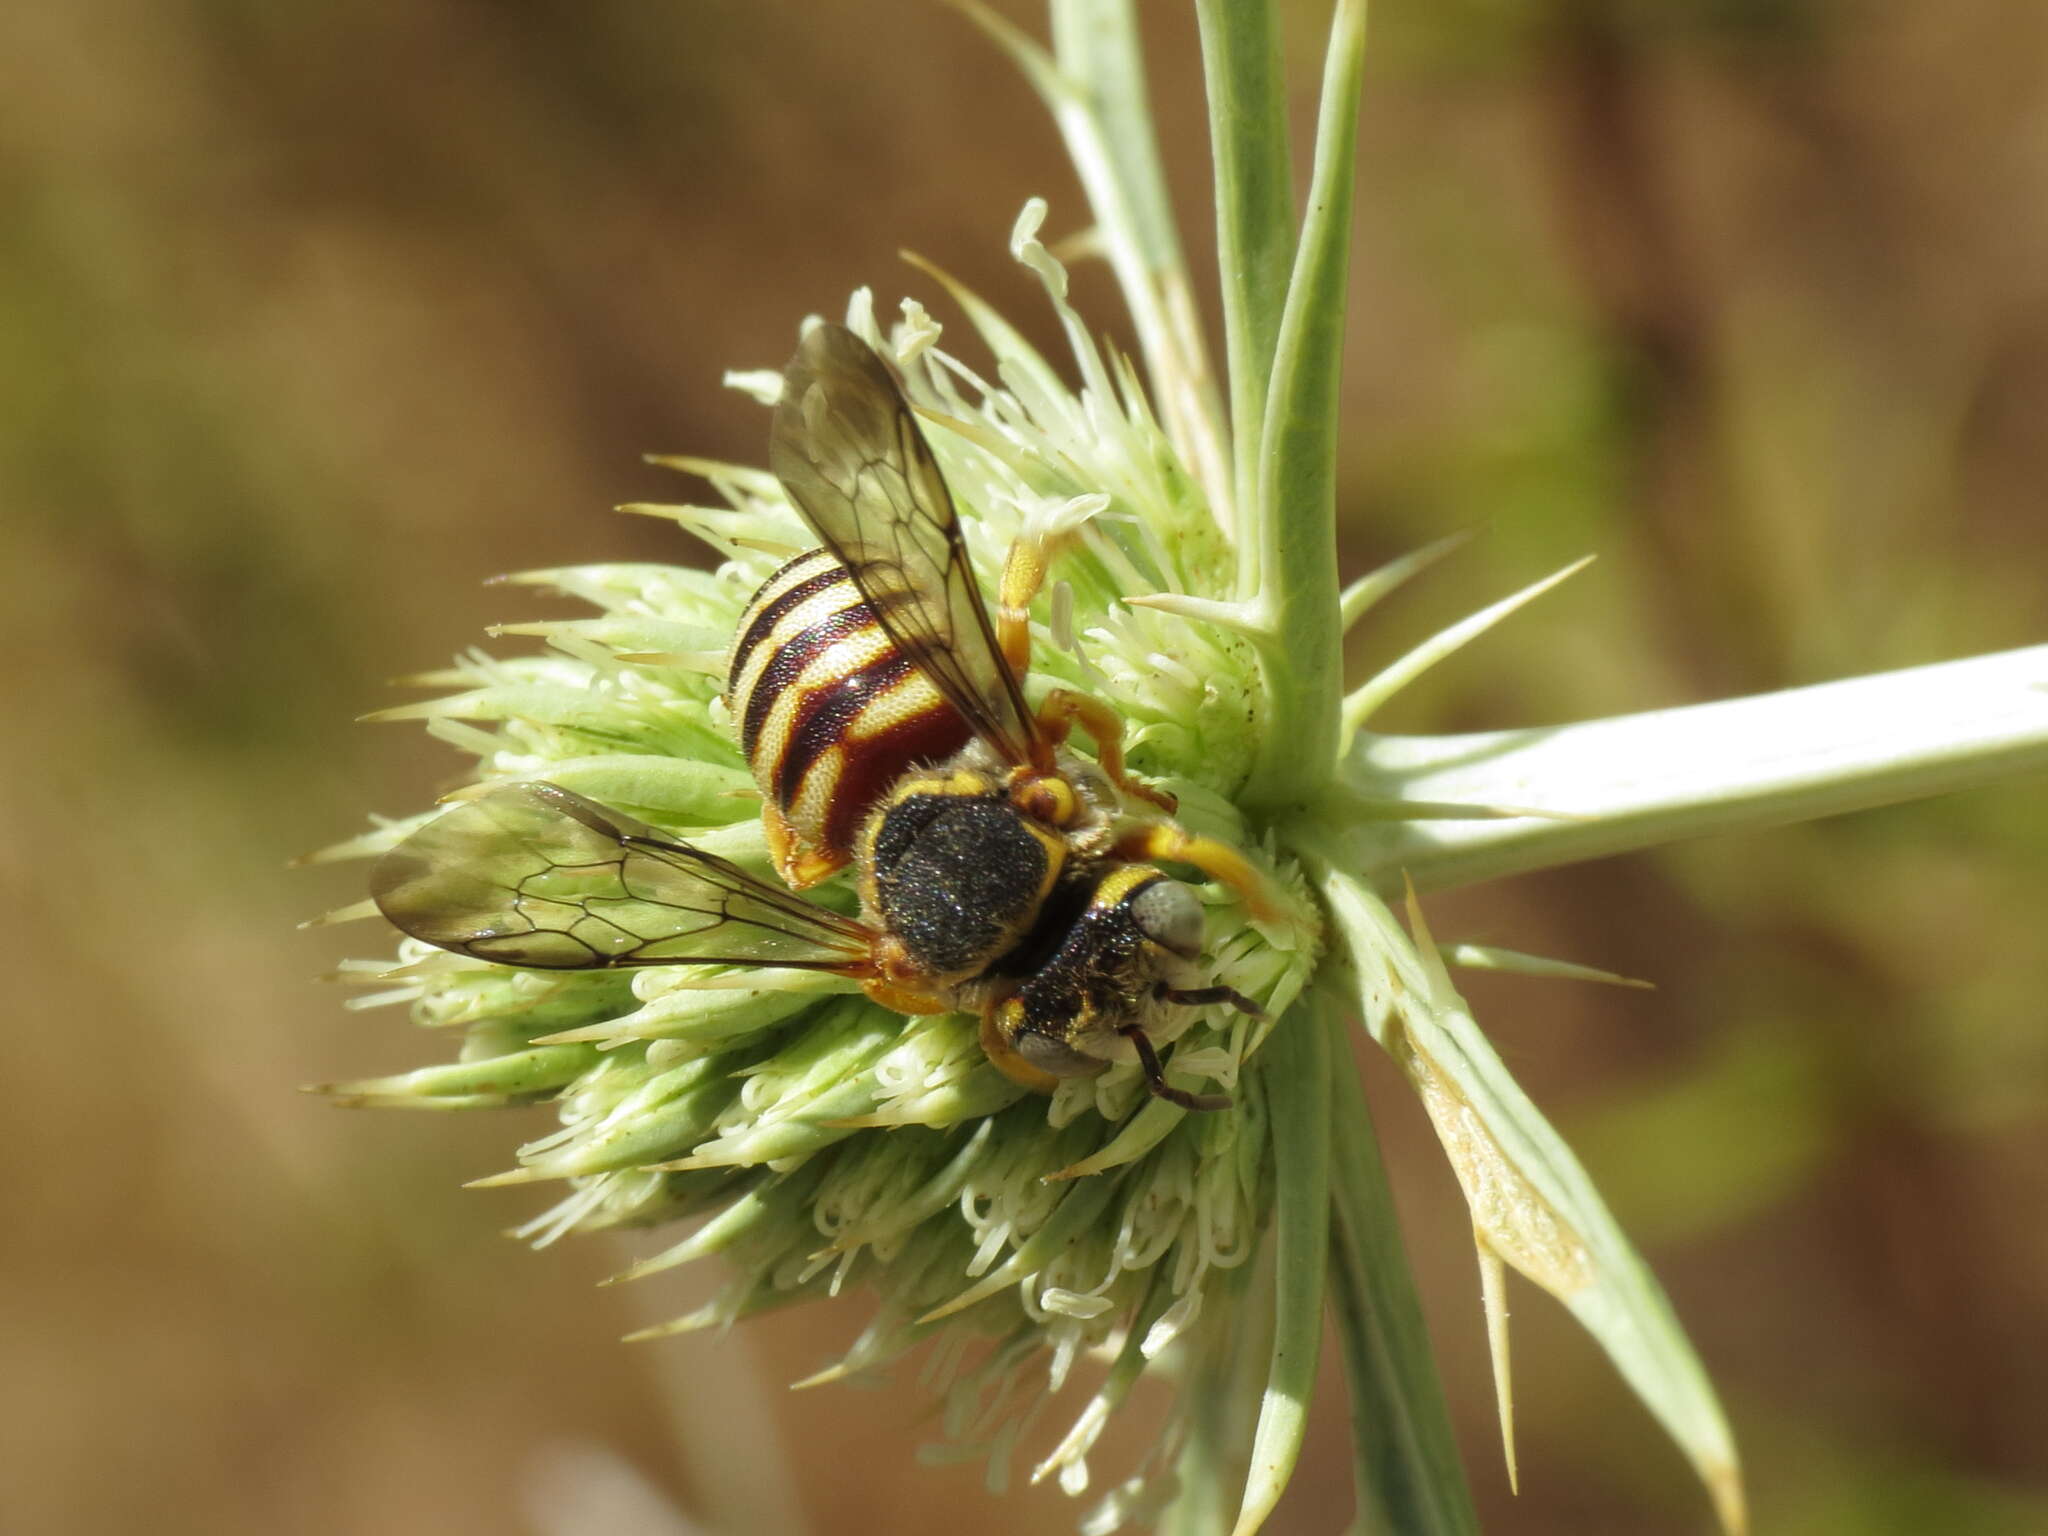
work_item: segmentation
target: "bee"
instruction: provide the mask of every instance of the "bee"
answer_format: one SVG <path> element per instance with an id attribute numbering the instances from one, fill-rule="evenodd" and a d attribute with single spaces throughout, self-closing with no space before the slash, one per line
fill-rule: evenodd
<path id="1" fill-rule="evenodd" d="M 507 783 L 465 799 L 400 842 L 374 869 L 371 892 L 384 915 L 408 935 L 459 954 L 507 965 L 561 970 L 707 963 L 819 970 L 856 980 L 873 999 L 902 1013 L 976 1012 L 983 1049 L 1004 1075 L 1035 1092 L 1135 1059 L 1152 1094 L 1192 1110 L 1223 1109 L 1230 1099 L 1169 1086 L 1158 1054 L 1206 1003 L 1260 1015 L 1252 1000 L 1201 975 L 1205 915 L 1194 891 L 1158 865 L 1184 863 L 1239 890 L 1256 917 L 1275 913 L 1265 880 L 1235 849 L 1177 826 L 1172 797 L 1131 777 L 1123 765 L 1120 717 L 1095 698 L 1054 688 L 1034 710 L 1022 690 L 1030 659 L 1029 608 L 1056 551 L 1027 534 L 1009 552 L 992 620 L 974 577 L 951 494 L 892 368 L 853 331 L 825 323 L 810 329 L 786 371 L 769 443 L 771 468 L 820 544 L 770 575 L 742 614 L 730 656 L 725 701 L 760 792 L 769 856 L 788 890 L 550 782 Z M 856 919 L 794 895 L 852 864 L 861 912 Z M 1093 764 L 1065 744 L 1077 724 L 1096 744 Z"/>

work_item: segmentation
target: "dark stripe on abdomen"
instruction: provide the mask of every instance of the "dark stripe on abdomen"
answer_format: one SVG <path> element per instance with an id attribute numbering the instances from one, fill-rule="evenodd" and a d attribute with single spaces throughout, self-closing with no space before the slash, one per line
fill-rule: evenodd
<path id="1" fill-rule="evenodd" d="M 932 705 L 863 740 L 845 742 L 840 772 L 828 809 L 823 836 L 825 847 L 851 852 L 862 820 L 905 774 L 920 766 L 942 762 L 960 752 L 973 737 L 965 718 L 936 694 Z"/>
<path id="2" fill-rule="evenodd" d="M 828 748 L 840 740 L 849 725 L 870 700 L 894 685 L 913 669 L 909 658 L 892 649 L 855 671 L 806 691 L 785 739 L 784 751 L 776 768 L 776 797 L 785 808 L 795 799 L 806 772 Z"/>
<path id="3" fill-rule="evenodd" d="M 851 580 L 843 567 L 834 563 L 819 573 L 794 584 L 756 612 L 734 646 L 728 673 L 728 694 L 737 689 L 745 668 L 755 649 L 784 617 L 800 604 L 841 584 L 851 585 Z M 785 566 L 783 570 L 815 557 L 823 551 L 812 551 Z M 783 573 L 779 570 L 763 587 L 769 586 Z"/>
<path id="4" fill-rule="evenodd" d="M 872 615 L 865 606 L 857 603 L 834 614 L 785 641 L 758 676 L 745 704 L 741 735 L 742 751 L 751 763 L 764 725 L 779 695 L 797 682 L 809 665 L 832 646 L 875 627 Z"/>

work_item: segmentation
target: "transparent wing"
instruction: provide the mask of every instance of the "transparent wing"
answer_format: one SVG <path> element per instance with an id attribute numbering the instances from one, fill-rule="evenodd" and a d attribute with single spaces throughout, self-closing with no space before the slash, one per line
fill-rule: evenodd
<path id="1" fill-rule="evenodd" d="M 888 634 L 980 736 L 1012 763 L 1050 762 L 1018 681 L 1001 654 L 965 549 L 950 492 L 890 368 L 863 339 L 842 326 L 821 323 L 806 335 L 787 369 L 771 432 L 770 466 L 808 523 L 844 567 Z"/>
<path id="2" fill-rule="evenodd" d="M 496 963 L 553 970 L 681 963 L 724 963 L 865 974 L 872 936 L 864 925 L 797 898 L 724 860 L 664 839 L 655 830 L 548 782 L 512 783 L 458 804 L 409 836 L 382 859 L 372 872 L 372 894 L 382 913 L 402 931 L 435 946 Z"/>

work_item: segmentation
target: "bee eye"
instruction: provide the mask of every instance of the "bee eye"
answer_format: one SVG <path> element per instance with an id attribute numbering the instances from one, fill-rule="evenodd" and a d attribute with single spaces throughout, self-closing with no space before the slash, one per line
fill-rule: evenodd
<path id="1" fill-rule="evenodd" d="M 1101 1071 L 1106 1063 L 1099 1059 L 1085 1055 L 1066 1042 L 1049 1035 L 1027 1029 L 1017 1034 L 1011 1047 L 1026 1063 L 1051 1077 L 1060 1078 L 1091 1075 Z"/>
<path id="2" fill-rule="evenodd" d="M 1178 881 L 1161 879 L 1143 887 L 1130 900 L 1129 909 L 1132 920 L 1146 937 L 1185 958 L 1196 959 L 1201 951 L 1205 925 L 1202 907 L 1191 889 Z"/>

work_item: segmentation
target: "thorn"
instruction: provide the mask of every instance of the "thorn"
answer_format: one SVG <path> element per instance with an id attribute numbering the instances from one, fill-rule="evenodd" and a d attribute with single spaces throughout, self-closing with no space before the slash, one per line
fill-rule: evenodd
<path id="1" fill-rule="evenodd" d="M 732 468 L 717 461 L 690 455 L 648 453 L 642 455 L 642 461 L 652 466 L 668 469 L 709 480 L 717 478 Z"/>
<path id="2" fill-rule="evenodd" d="M 845 1379 L 851 1374 L 850 1368 L 842 1361 L 806 1377 L 794 1381 L 789 1384 L 789 1390 L 798 1391 L 832 1383 Z"/>
<path id="3" fill-rule="evenodd" d="M 619 1020 L 609 1020 L 533 1037 L 531 1044 L 538 1045 L 597 1043 L 628 1040 L 634 1037 L 620 1033 L 615 1027 Z"/>
<path id="4" fill-rule="evenodd" d="M 600 1286 L 609 1286 L 635 1280 L 692 1262 L 702 1254 L 692 1249 L 697 1237 L 693 1235 L 659 1253 L 635 1262 L 619 1272 L 600 1281 Z"/>
<path id="5" fill-rule="evenodd" d="M 1514 1431 L 1513 1399 L 1504 1261 L 1490 1247 L 1481 1233 L 1474 1231 L 1480 1270 L 1483 1306 L 1486 1315 L 1489 1350 L 1495 1379 L 1497 1412 L 1501 1428 L 1504 1459 L 1511 1491 L 1518 1494 L 1518 1467 Z"/>
<path id="6" fill-rule="evenodd" d="M 296 925 L 300 931 L 339 925 L 344 923 L 377 917 L 382 912 L 373 899 L 365 899 L 327 912 L 303 921 Z"/>
<path id="7" fill-rule="evenodd" d="M 1342 630 L 1348 632 L 1367 611 L 1398 588 L 1471 540 L 1475 531 L 1467 529 L 1442 538 L 1388 562 L 1350 584 L 1340 596 L 1340 619 Z"/>
<path id="8" fill-rule="evenodd" d="M 1524 606 L 1590 564 L 1595 557 L 1589 555 L 1446 628 L 1405 654 L 1347 696 L 1343 703 L 1342 726 L 1345 745 L 1380 706 L 1440 662 Z"/>
<path id="9" fill-rule="evenodd" d="M 450 702 L 442 698 L 392 706 L 356 716 L 356 723 L 383 723 L 429 719 L 450 712 L 445 706 Z"/>
<path id="10" fill-rule="evenodd" d="M 632 1343 L 645 1342 L 701 1330 L 715 1325 L 721 1320 L 708 1307 L 668 1322 L 637 1330 L 622 1336 L 622 1342 Z"/>
<path id="11" fill-rule="evenodd" d="M 465 1182 L 461 1187 L 468 1189 L 478 1189 L 506 1187 L 542 1182 L 564 1176 L 535 1165 L 527 1165 Z"/>
<path id="12" fill-rule="evenodd" d="M 1655 990 L 1655 983 L 1586 965 L 1479 944 L 1461 942 L 1448 945 L 1444 954 L 1451 963 L 1465 968 L 1518 974 L 1544 978 L 1577 980 L 1645 990 Z"/>

